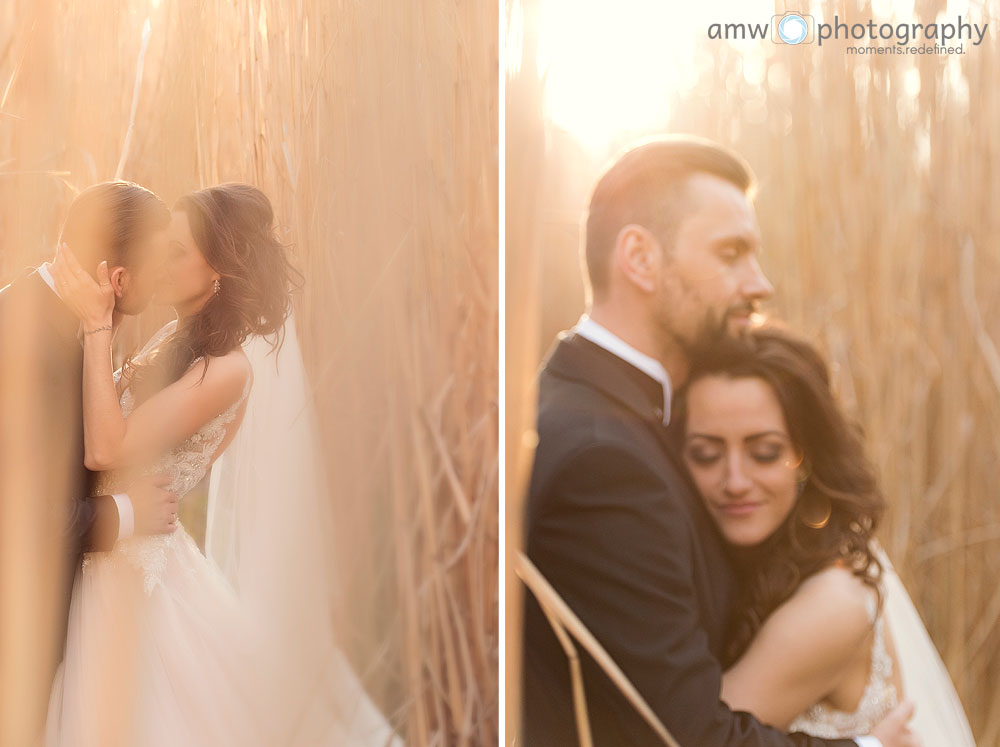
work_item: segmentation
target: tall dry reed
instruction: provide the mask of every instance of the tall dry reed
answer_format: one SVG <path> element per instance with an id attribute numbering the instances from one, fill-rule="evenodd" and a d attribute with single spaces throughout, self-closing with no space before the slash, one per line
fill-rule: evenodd
<path id="1" fill-rule="evenodd" d="M 508 743 L 518 733 L 521 665 L 520 624 L 523 605 L 523 586 L 515 574 L 514 559 L 521 546 L 523 528 L 520 499 L 526 489 L 531 460 L 535 385 L 536 349 L 539 343 L 537 320 L 542 304 L 539 284 L 541 247 L 536 227 L 540 218 L 541 194 L 546 180 L 544 131 L 541 125 L 541 93 L 534 51 L 537 47 L 538 2 L 508 2 L 506 6 L 505 101 L 505 289 L 506 306 L 505 383 L 505 506 L 506 518 L 504 579 L 505 597 L 505 723 Z"/>
<path id="2" fill-rule="evenodd" d="M 337 531 L 334 539 L 343 587 L 339 636 L 370 691 L 413 745 L 490 744 L 498 734 L 497 329 L 497 12 L 487 3 L 298 0 L 103 0 L 76 4 L 57 0 L 12 0 L 0 9 L 0 283 L 22 266 L 47 258 L 63 211 L 77 188 L 119 175 L 154 189 L 169 202 L 190 190 L 231 179 L 255 183 L 269 195 L 307 281 L 294 306 L 323 434 Z M 153 311 L 143 318 L 123 347 L 149 334 L 164 318 Z"/>

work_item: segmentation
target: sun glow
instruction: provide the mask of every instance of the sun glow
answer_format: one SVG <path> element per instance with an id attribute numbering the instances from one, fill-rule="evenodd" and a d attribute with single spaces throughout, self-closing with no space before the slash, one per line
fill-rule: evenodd
<path id="1" fill-rule="evenodd" d="M 769 22 L 773 11 L 773 2 L 723 0 L 700 6 L 694 3 L 678 5 L 656 0 L 621 0 L 613 4 L 564 0 L 542 0 L 539 24 L 538 51 L 539 70 L 544 77 L 546 113 L 554 125 L 569 131 L 589 147 L 599 147 L 621 134 L 647 132 L 668 122 L 671 97 L 692 87 L 700 64 L 696 56 L 708 54 L 698 46 L 706 39 L 709 25 L 718 22 Z M 736 43 L 750 53 L 769 42 Z M 711 63 L 711 59 L 699 61 L 702 65 Z"/>

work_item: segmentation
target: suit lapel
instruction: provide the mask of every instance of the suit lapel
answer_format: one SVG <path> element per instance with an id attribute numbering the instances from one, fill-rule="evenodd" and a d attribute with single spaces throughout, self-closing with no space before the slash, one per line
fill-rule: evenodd
<path id="1" fill-rule="evenodd" d="M 561 334 L 545 363 L 546 371 L 556 377 L 584 383 L 623 405 L 642 419 L 660 423 L 662 429 L 663 405 L 662 386 L 657 381 L 609 351 L 585 338 L 571 332 Z"/>
<path id="2" fill-rule="evenodd" d="M 632 412 L 648 427 L 679 473 L 686 477 L 686 471 L 671 441 L 668 429 L 663 423 L 663 387 L 659 382 L 612 353 L 587 339 L 569 332 L 562 335 L 546 361 L 546 369 L 551 375 L 570 380 L 580 381 L 597 390 L 609 398 L 623 405 Z"/>

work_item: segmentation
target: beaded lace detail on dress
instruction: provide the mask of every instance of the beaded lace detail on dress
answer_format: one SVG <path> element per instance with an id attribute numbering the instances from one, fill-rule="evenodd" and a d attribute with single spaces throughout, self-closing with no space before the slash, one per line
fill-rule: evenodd
<path id="1" fill-rule="evenodd" d="M 870 672 L 866 686 L 858 706 L 853 712 L 838 710 L 822 702 L 812 705 L 790 725 L 789 732 L 802 732 L 824 739 L 849 738 L 870 733 L 872 729 L 900 700 L 893 680 L 893 661 L 888 652 L 885 640 L 885 616 L 878 611 L 876 598 L 873 594 L 868 600 L 868 611 L 874 627 Z"/>
<path id="2" fill-rule="evenodd" d="M 227 430 L 250 391 L 252 380 L 248 379 L 246 386 L 238 400 L 170 451 L 152 463 L 137 469 L 113 470 L 101 473 L 96 482 L 95 495 L 123 492 L 137 476 L 164 473 L 172 475 L 173 479 L 167 487 L 181 499 L 203 479 L 216 452 L 227 434 Z M 172 535 L 136 536 L 118 542 L 110 553 L 89 553 L 84 557 L 83 568 L 85 573 L 89 564 L 99 557 L 111 562 L 124 558 L 143 572 L 144 590 L 149 595 L 161 581 L 166 562 L 166 549 L 177 542 L 193 540 L 179 527 Z M 153 349 L 176 329 L 176 322 L 170 322 L 158 331 L 134 359 L 141 362 Z M 134 397 L 127 383 L 120 396 L 120 404 L 124 418 L 129 418 L 135 406 Z M 120 383 L 121 373 L 121 368 L 114 373 L 116 386 Z M 191 365 L 196 365 L 202 358 L 197 358 Z"/>

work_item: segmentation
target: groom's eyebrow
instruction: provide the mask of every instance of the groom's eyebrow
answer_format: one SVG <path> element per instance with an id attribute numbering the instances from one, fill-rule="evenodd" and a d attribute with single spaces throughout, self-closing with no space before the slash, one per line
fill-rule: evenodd
<path id="1" fill-rule="evenodd" d="M 718 248 L 730 246 L 736 247 L 742 251 L 749 251 L 756 252 L 761 250 L 761 237 L 759 233 L 748 230 L 737 230 L 735 231 L 721 233 L 709 239 L 713 247 Z"/>
<path id="2" fill-rule="evenodd" d="M 720 236 L 713 242 L 716 247 L 735 247 L 745 251 L 753 245 L 743 234 L 733 234 L 735 235 Z"/>

